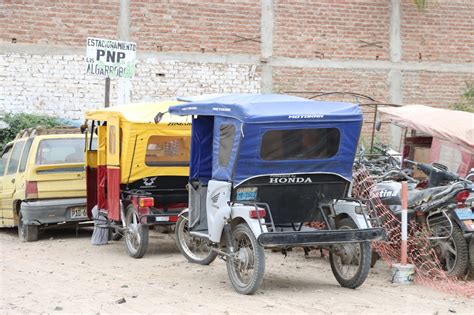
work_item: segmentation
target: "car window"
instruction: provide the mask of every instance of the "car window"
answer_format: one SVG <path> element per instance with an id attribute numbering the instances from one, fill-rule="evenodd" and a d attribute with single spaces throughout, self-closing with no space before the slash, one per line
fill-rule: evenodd
<path id="1" fill-rule="evenodd" d="M 263 160 L 275 161 L 276 160 L 304 160 L 323 159 L 330 158 L 337 154 L 339 149 L 340 135 L 339 129 L 335 128 L 319 128 L 315 129 L 304 129 L 282 130 L 271 130 L 264 133 L 260 150 L 260 155 Z"/>
<path id="2" fill-rule="evenodd" d="M 13 145 L 8 145 L 4 150 L 1 155 L 0 162 L 0 177 L 4 175 L 6 166 L 11 153 L 11 149 L 13 148 Z"/>
<path id="3" fill-rule="evenodd" d="M 26 141 L 16 142 L 13 148 L 11 156 L 7 167 L 6 174 L 7 175 L 13 174 L 17 171 L 21 155 L 25 142 Z"/>
<path id="4" fill-rule="evenodd" d="M 84 163 L 85 152 L 84 151 L 85 143 L 84 139 L 78 138 L 63 138 L 59 139 L 44 139 L 39 142 L 38 149 L 35 160 L 35 165 L 49 165 L 73 163 Z"/>
<path id="5" fill-rule="evenodd" d="M 33 139 L 31 138 L 26 141 L 23 151 L 20 162 L 20 165 L 18 171 L 19 172 L 21 173 L 25 171 L 26 165 L 28 158 L 32 142 L 33 142 Z"/>

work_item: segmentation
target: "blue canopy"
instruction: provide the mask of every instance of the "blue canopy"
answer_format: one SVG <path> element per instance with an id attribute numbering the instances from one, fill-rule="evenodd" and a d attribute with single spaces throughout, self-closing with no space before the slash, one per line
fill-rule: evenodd
<path id="1" fill-rule="evenodd" d="M 280 122 L 300 120 L 301 121 L 331 121 L 335 120 L 340 121 L 357 121 L 361 119 L 361 113 L 359 108 L 356 104 L 339 102 L 333 102 L 315 101 L 294 96 L 277 94 L 229 94 L 227 95 L 214 97 L 210 96 L 203 100 L 195 101 L 185 104 L 174 106 L 169 109 L 171 113 L 179 115 L 193 115 L 214 116 L 231 117 L 247 123 L 262 122 Z M 180 99 L 195 99 L 191 97 Z"/>
<path id="2" fill-rule="evenodd" d="M 230 181 L 237 185 L 250 178 L 261 175 L 313 173 L 334 173 L 351 181 L 353 163 L 362 124 L 362 113 L 358 105 L 350 103 L 315 101 L 293 96 L 274 94 L 231 94 L 222 96 L 206 98 L 185 104 L 169 107 L 169 113 L 177 115 L 193 115 L 193 133 L 191 149 L 191 179 L 198 179 L 204 181 L 211 179 Z M 333 153 L 319 157 L 269 158 L 262 157 L 262 142 L 265 134 L 273 132 L 277 134 L 286 130 L 328 130 L 333 131 L 331 136 L 318 134 L 321 138 L 327 137 L 324 143 Z M 276 140 L 272 140 L 286 150 L 291 143 L 281 144 Z M 272 143 L 269 137 L 266 142 Z"/>

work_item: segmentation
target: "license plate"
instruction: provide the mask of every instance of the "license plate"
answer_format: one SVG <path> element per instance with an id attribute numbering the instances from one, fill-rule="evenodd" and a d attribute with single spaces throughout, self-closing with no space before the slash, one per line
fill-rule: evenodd
<path id="1" fill-rule="evenodd" d="M 86 208 L 84 207 L 74 207 L 72 208 L 71 209 L 71 218 L 73 219 L 82 218 L 86 218 L 87 216 Z"/>
<path id="2" fill-rule="evenodd" d="M 465 220 L 474 219 L 474 214 L 472 210 L 468 208 L 463 208 L 465 209 L 456 209 L 455 211 L 457 215 L 460 220 Z"/>
<path id="3" fill-rule="evenodd" d="M 237 201 L 243 201 L 252 200 L 256 200 L 257 198 L 257 187 L 249 187 L 247 188 L 241 188 L 237 190 L 237 195 L 236 197 Z"/>
<path id="4" fill-rule="evenodd" d="M 160 217 L 156 217 L 156 222 L 167 222 L 169 221 L 169 217 L 167 216 L 162 216 Z"/>

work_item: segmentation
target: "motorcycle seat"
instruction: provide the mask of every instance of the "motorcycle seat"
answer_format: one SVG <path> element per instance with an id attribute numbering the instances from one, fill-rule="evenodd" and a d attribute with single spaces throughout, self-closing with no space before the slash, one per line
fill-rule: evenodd
<path id="1" fill-rule="evenodd" d="M 408 191 L 408 208 L 412 208 L 414 206 L 427 201 L 434 195 L 446 189 L 446 186 L 439 186 L 441 187 L 436 187 L 428 188 L 421 190 L 414 190 Z"/>

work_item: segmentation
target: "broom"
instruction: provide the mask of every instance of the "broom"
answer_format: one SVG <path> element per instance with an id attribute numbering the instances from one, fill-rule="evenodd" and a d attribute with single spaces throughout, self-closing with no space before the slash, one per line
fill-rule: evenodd
<path id="1" fill-rule="evenodd" d="M 109 230 L 108 221 L 104 214 L 100 212 L 97 205 L 92 209 L 92 215 L 94 222 L 94 228 L 91 240 L 92 245 L 104 245 L 108 243 Z"/>

